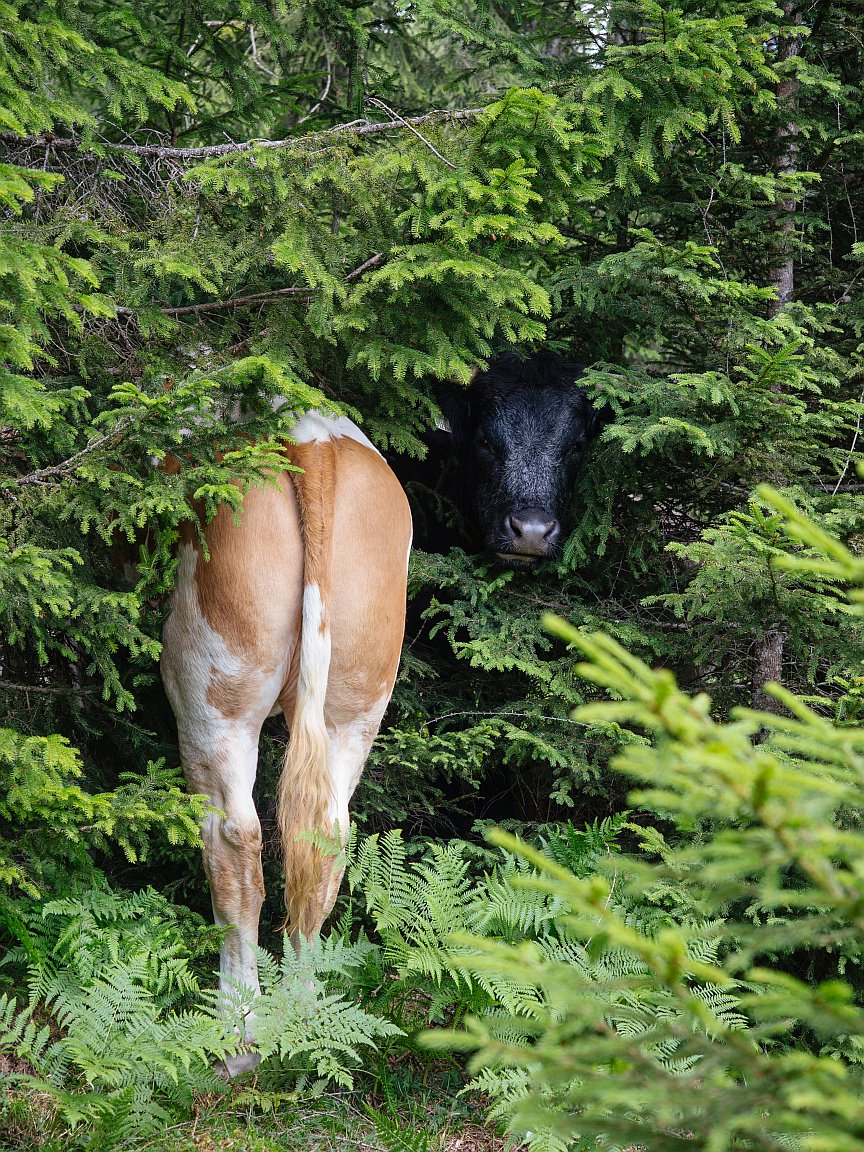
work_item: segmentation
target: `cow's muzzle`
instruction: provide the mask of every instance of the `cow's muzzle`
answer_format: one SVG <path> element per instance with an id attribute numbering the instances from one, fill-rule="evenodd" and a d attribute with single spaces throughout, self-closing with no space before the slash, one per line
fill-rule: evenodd
<path id="1" fill-rule="evenodd" d="M 561 535 L 561 527 L 560 522 L 543 509 L 529 508 L 510 513 L 504 518 L 503 535 L 509 547 L 499 550 L 499 555 L 504 559 L 517 558 L 526 563 L 550 555 L 555 549 Z"/>

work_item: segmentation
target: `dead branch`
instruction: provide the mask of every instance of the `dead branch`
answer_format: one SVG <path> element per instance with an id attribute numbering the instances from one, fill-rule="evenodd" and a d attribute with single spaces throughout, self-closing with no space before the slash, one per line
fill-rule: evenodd
<path id="1" fill-rule="evenodd" d="M 343 136 L 362 136 L 397 130 L 415 131 L 417 126 L 428 123 L 460 121 L 475 118 L 486 109 L 479 107 L 453 110 L 437 109 L 416 117 L 381 121 L 355 120 L 317 133 L 278 140 L 257 139 L 216 145 L 185 148 L 159 145 L 115 143 L 101 139 L 96 147 L 76 138 L 56 138 L 49 135 L 23 137 L 8 133 L 0 134 L 0 141 L 13 147 L 48 147 L 52 149 L 82 152 L 95 152 L 99 149 L 161 160 L 192 161 L 248 152 L 258 149 L 291 149 Z"/>
<path id="2" fill-rule="evenodd" d="M 125 431 L 132 423 L 131 419 L 127 419 L 109 433 L 90 441 L 83 449 L 58 464 L 33 472 L 21 477 L 8 479 L 5 484 L 19 486 L 40 485 L 72 471 L 78 465 L 82 459 L 107 444 L 114 442 L 122 436 Z"/>
<path id="3" fill-rule="evenodd" d="M 391 108 L 383 101 L 379 99 L 372 98 L 369 102 L 383 110 L 387 115 L 397 118 L 399 122 L 407 128 L 440 160 L 452 170 L 456 170 L 456 165 L 442 155 L 422 133 L 407 120 L 401 116 Z"/>
<path id="4" fill-rule="evenodd" d="M 7 681 L 0 677 L 0 691 L 18 691 L 27 693 L 31 692 L 56 695 L 65 695 L 80 694 L 81 689 L 76 686 L 37 685 Z"/>

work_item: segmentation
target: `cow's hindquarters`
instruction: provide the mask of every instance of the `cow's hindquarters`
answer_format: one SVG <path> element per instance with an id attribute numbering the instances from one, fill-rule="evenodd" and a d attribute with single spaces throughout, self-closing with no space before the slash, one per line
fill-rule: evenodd
<path id="1" fill-rule="evenodd" d="M 350 422 L 309 414 L 297 426 L 298 445 L 288 450 L 305 472 L 280 475 L 276 486 L 248 490 L 238 520 L 224 507 L 203 530 L 210 559 L 206 562 L 194 527 L 187 525 L 179 551 L 180 571 L 163 637 L 162 677 L 177 720 L 182 763 L 191 790 L 206 795 L 214 809 L 203 827 L 204 855 L 216 922 L 227 927 L 220 958 L 221 986 L 227 1000 L 239 986 L 258 991 L 255 950 L 262 899 L 261 832 L 252 796 L 260 731 L 265 717 L 281 709 L 292 728 L 287 759 L 289 768 L 280 783 L 280 816 L 286 871 L 286 903 L 305 935 L 317 934 L 333 903 L 340 878 L 326 852 L 323 859 L 308 835 L 316 830 L 347 837 L 349 803 L 395 682 L 404 624 L 407 558 L 412 528 L 406 498 L 386 463 Z"/>

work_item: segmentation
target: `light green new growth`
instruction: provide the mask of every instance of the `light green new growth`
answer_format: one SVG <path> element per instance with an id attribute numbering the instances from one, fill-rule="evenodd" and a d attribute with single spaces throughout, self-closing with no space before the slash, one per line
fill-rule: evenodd
<path id="1" fill-rule="evenodd" d="M 496 1022 L 469 1019 L 466 1031 L 431 1038 L 475 1050 L 476 1084 L 500 1096 L 494 1111 L 537 1148 L 645 1146 L 656 1152 L 687 1147 L 719 1152 L 734 1148 L 848 1150 L 864 1149 L 864 1013 L 852 985 L 838 978 L 802 980 L 797 956 L 830 952 L 851 974 L 861 961 L 864 932 L 864 833 L 864 730 L 832 722 L 832 705 L 810 706 L 779 686 L 770 690 L 785 707 L 781 716 L 740 708 L 727 723 L 713 719 L 708 696 L 683 694 L 668 671 L 655 671 L 602 634 L 587 635 L 550 616 L 548 626 L 585 658 L 577 670 L 614 699 L 582 707 L 576 714 L 586 723 L 634 726 L 650 734 L 651 744 L 631 745 L 611 766 L 638 783 L 629 803 L 661 820 L 670 831 L 633 824 L 642 852 L 598 859 L 594 875 L 579 877 L 513 837 L 499 832 L 492 839 L 536 867 L 513 884 L 559 902 L 555 926 L 563 945 L 598 961 L 616 956 L 615 970 L 586 980 L 535 945 L 512 946 L 492 940 L 473 940 L 481 959 L 459 960 L 466 968 L 518 977 L 534 990 L 538 1006 L 519 1034 L 501 1035 Z M 812 551 L 783 561 L 784 568 L 817 575 L 838 587 L 863 577 L 861 560 L 810 522 L 784 498 L 766 487 L 759 496 L 783 516 L 783 527 Z M 665 923 L 642 924 L 628 912 L 634 901 L 669 910 Z M 694 928 L 699 917 L 710 919 L 710 941 L 694 948 Z M 850 594 L 859 613 L 862 596 L 857 588 Z"/>

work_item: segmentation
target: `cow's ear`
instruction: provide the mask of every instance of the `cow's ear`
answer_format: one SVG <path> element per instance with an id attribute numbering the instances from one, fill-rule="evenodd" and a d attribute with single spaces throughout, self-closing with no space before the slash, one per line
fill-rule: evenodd
<path id="1" fill-rule="evenodd" d="M 442 418 L 437 425 L 439 429 L 452 435 L 452 446 L 454 451 L 460 450 L 464 445 L 468 435 L 471 418 L 471 401 L 469 393 L 464 387 L 444 382 L 435 385 L 434 394 L 442 413 Z"/>

